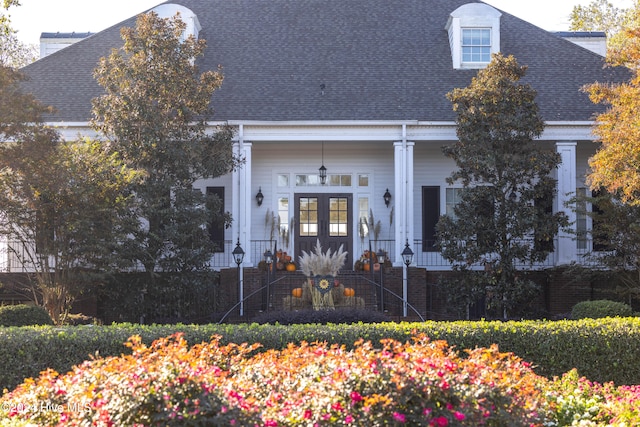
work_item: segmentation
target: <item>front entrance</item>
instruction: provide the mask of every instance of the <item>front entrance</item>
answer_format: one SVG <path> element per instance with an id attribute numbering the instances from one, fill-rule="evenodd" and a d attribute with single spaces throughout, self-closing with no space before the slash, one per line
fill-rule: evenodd
<path id="1" fill-rule="evenodd" d="M 294 239 L 296 261 L 302 254 L 302 250 L 311 254 L 319 238 L 323 252 L 330 248 L 333 254 L 342 245 L 347 254 L 344 269 L 352 269 L 353 264 L 352 231 L 352 194 L 304 194 L 295 194 L 295 213 L 296 223 Z"/>

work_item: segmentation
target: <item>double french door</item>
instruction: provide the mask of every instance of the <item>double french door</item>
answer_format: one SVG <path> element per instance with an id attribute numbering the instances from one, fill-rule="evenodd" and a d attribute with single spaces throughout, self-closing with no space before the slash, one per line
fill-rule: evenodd
<path id="1" fill-rule="evenodd" d="M 341 245 L 348 254 L 343 269 L 352 269 L 353 263 L 352 232 L 353 228 L 352 217 L 352 194 L 321 194 L 317 193 L 309 194 L 300 193 L 295 195 L 295 226 L 294 231 L 295 258 L 297 261 L 304 251 L 308 253 L 312 252 L 319 238 L 323 252 L 330 248 L 333 254 Z"/>

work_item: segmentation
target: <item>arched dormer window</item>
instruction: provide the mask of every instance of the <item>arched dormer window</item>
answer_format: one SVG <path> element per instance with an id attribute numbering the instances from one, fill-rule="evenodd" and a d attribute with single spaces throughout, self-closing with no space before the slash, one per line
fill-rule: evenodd
<path id="1" fill-rule="evenodd" d="M 199 32 L 202 28 L 196 15 L 193 11 L 183 6 L 169 3 L 160 5 L 151 10 L 158 15 L 159 18 L 170 18 L 176 15 L 176 13 L 180 13 L 180 17 L 186 25 L 186 28 L 181 40 L 185 40 L 188 36 L 193 35 L 197 40 Z"/>
<path id="2" fill-rule="evenodd" d="M 481 3 L 469 3 L 458 8 L 451 13 L 445 28 L 448 32 L 453 65 L 453 69 L 477 69 L 484 68 L 490 62 L 492 54 L 500 51 L 500 21 L 501 13 L 489 5 Z"/>

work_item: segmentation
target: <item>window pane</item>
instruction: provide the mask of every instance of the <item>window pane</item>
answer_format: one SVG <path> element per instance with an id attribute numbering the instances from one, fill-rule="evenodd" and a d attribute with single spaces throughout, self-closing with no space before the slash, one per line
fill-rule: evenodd
<path id="1" fill-rule="evenodd" d="M 289 175 L 285 174 L 279 174 L 277 178 L 277 186 L 280 187 L 289 187 Z"/>
<path id="2" fill-rule="evenodd" d="M 317 198 L 299 198 L 299 217 L 298 221 L 300 225 L 299 230 L 300 236 L 317 236 L 318 226 Z"/>
<path id="3" fill-rule="evenodd" d="M 491 55 L 491 33 L 490 29 L 462 29 L 462 62 L 489 62 Z"/>
<path id="4" fill-rule="evenodd" d="M 329 236 L 347 236 L 347 227 L 348 223 L 347 212 L 347 207 L 348 203 L 346 198 L 335 198 L 333 197 L 329 199 Z"/>
<path id="5" fill-rule="evenodd" d="M 367 219 L 368 221 L 369 203 L 368 198 L 358 198 L 358 233 L 361 238 L 365 238 L 368 234 L 368 224 Z"/>
<path id="6" fill-rule="evenodd" d="M 287 236 L 289 235 L 289 214 L 288 197 L 283 197 L 278 199 L 278 212 L 280 223 L 280 236 Z"/>
<path id="7" fill-rule="evenodd" d="M 358 175 L 358 185 L 362 187 L 367 187 L 368 185 L 368 175 Z"/>
<path id="8" fill-rule="evenodd" d="M 456 214 L 455 216 L 454 209 L 455 205 L 460 202 L 460 196 L 459 196 L 461 189 L 459 188 L 446 188 L 446 215 L 452 217 L 450 218 L 456 219 Z"/>

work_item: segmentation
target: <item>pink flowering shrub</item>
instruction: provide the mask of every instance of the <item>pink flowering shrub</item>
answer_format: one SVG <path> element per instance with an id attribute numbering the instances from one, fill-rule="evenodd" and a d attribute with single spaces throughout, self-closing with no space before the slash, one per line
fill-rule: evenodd
<path id="1" fill-rule="evenodd" d="M 129 341 L 134 354 L 85 362 L 66 375 L 59 375 L 52 371 L 43 372 L 38 380 L 28 380 L 2 399 L 2 409 L 9 409 L 5 416 L 17 420 L 43 425 L 151 426 L 228 425 L 420 425 L 430 426 L 537 425 L 543 420 L 546 409 L 536 385 L 539 379 L 526 364 L 510 354 L 500 353 L 495 347 L 470 351 L 467 357 L 461 358 L 442 341 L 430 342 L 424 337 L 416 337 L 412 344 L 387 340 L 382 349 L 374 349 L 370 343 L 359 342 L 351 352 L 340 346 L 322 344 L 291 346 L 284 350 L 251 354 L 257 346 L 219 345 L 218 339 L 191 347 L 178 335 L 146 347 L 135 337 Z"/>
<path id="2" fill-rule="evenodd" d="M 260 345 L 220 345 L 219 339 L 189 347 L 180 334 L 144 346 L 137 336 L 128 340 L 133 354 L 87 361 L 62 376 L 51 370 L 42 373 L 37 380 L 28 380 L 0 399 L 0 425 L 86 426 L 331 426 L 335 425 L 362 426 L 394 425 L 447 427 L 454 426 L 525 426 L 606 425 L 611 420 L 626 421 L 628 426 L 637 424 L 637 389 L 597 385 L 581 379 L 574 373 L 552 382 L 535 374 L 528 364 L 511 354 L 499 352 L 496 346 L 466 351 L 464 357 L 455 352 L 443 341 L 429 341 L 425 336 L 417 336 L 408 344 L 386 339 L 381 349 L 375 349 L 369 342 L 359 341 L 351 351 L 339 345 L 313 344 L 290 345 L 284 350 L 255 351 Z"/>
<path id="3" fill-rule="evenodd" d="M 580 377 L 575 369 L 565 374 L 560 378 L 555 378 L 549 388 L 550 401 L 554 408 L 554 412 L 557 425 L 566 426 L 574 425 L 585 426 L 623 426 L 627 427 L 640 425 L 640 385 L 626 386 L 615 386 L 612 382 L 601 384 L 592 382 L 583 377 Z"/>

